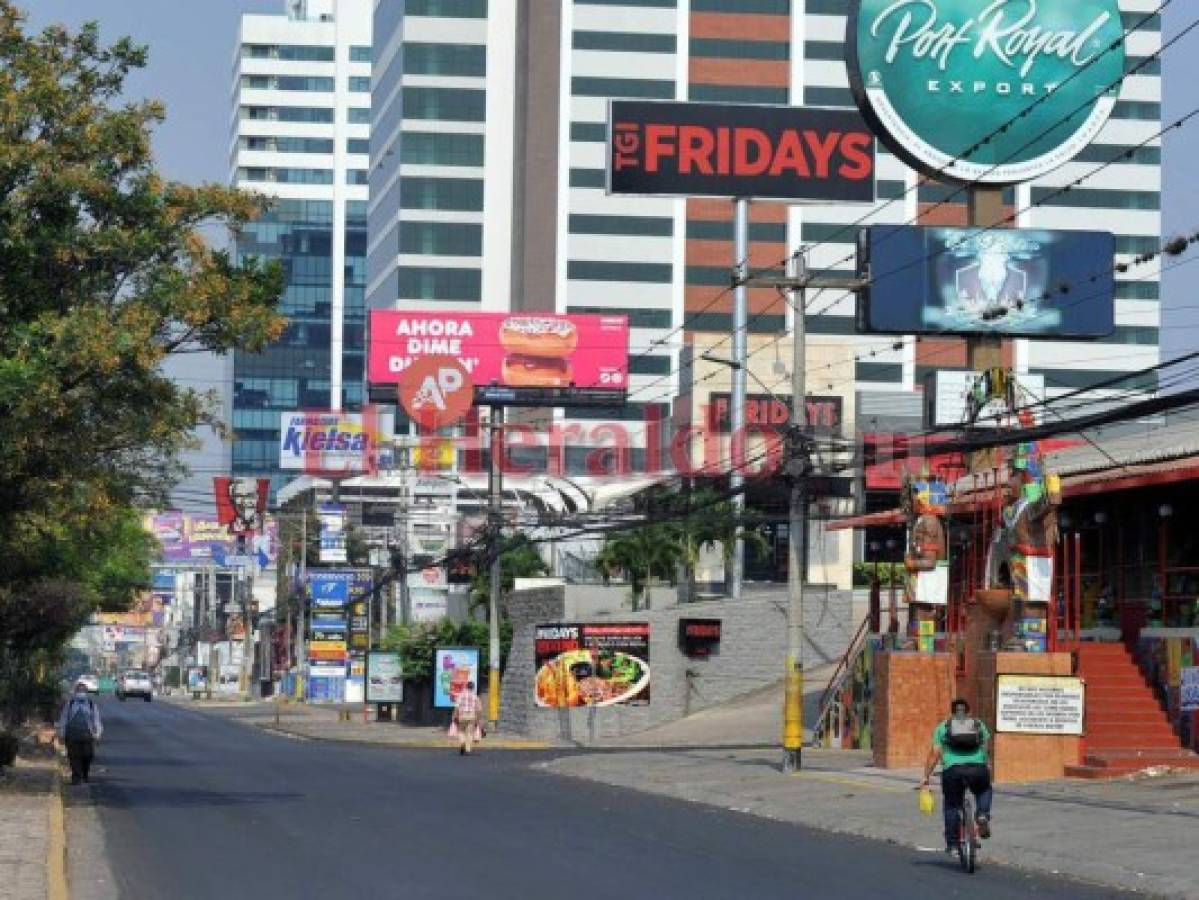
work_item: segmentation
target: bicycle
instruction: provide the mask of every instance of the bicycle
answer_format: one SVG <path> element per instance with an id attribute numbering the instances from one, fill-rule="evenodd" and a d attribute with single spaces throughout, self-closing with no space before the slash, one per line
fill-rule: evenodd
<path id="1" fill-rule="evenodd" d="M 970 792 L 966 791 L 959 809 L 959 829 L 957 849 L 960 864 L 963 870 L 971 874 L 976 871 L 977 859 L 977 853 L 981 846 L 979 840 L 973 802 Z"/>

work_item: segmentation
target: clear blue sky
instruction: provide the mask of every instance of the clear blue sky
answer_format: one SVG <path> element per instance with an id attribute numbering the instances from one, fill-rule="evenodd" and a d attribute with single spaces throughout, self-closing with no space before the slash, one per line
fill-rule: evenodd
<path id="1" fill-rule="evenodd" d="M 191 181 L 223 181 L 227 176 L 227 146 L 230 84 L 229 75 L 237 18 L 241 12 L 282 12 L 284 0 L 25 0 L 35 25 L 56 21 L 75 27 L 85 19 L 97 19 L 106 38 L 128 34 L 151 48 L 149 68 L 132 79 L 130 92 L 155 96 L 166 102 L 168 116 L 156 139 L 162 168 L 169 177 Z M 1167 235 L 1199 232 L 1199 177 L 1195 174 L 1199 152 L 1199 119 L 1171 134 L 1165 140 L 1164 230 Z M 1172 357 L 1199 346 L 1199 293 L 1191 288 L 1199 279 L 1199 261 L 1167 274 L 1163 302 L 1165 320 L 1162 339 L 1164 354 Z M 1171 121 L 1199 105 L 1199 29 L 1163 55 L 1166 121 Z M 1165 12 L 1166 40 L 1190 23 L 1198 13 L 1195 0 L 1176 0 Z M 1199 259 L 1199 246 L 1186 257 Z"/>

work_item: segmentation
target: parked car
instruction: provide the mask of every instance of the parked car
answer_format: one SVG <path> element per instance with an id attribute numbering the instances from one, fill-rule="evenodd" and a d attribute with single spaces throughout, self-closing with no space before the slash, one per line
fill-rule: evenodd
<path id="1" fill-rule="evenodd" d="M 100 689 L 100 680 L 98 675 L 94 673 L 88 672 L 78 676 L 74 683 L 76 684 L 83 683 L 90 694 L 98 694 Z"/>
<path id="2" fill-rule="evenodd" d="M 121 675 L 117 682 L 116 693 L 119 700 L 123 701 L 130 697 L 140 697 L 148 703 L 152 700 L 153 689 L 150 677 L 147 673 L 140 671 L 127 671 Z"/>

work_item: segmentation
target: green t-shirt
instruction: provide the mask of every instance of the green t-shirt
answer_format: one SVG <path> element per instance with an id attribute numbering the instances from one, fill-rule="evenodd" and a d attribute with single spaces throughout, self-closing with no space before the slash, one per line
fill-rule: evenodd
<path id="1" fill-rule="evenodd" d="M 947 746 L 946 742 L 948 719 L 939 725 L 934 734 L 933 746 L 941 751 L 944 770 L 956 765 L 973 764 L 988 764 L 988 746 L 991 735 L 985 724 L 979 721 L 981 739 L 980 746 L 972 751 L 965 751 L 957 750 Z"/>

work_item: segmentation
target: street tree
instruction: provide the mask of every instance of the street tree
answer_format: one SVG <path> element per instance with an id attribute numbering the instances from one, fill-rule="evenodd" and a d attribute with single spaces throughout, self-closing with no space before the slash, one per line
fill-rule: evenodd
<path id="1" fill-rule="evenodd" d="M 280 335 L 286 322 L 275 309 L 283 287 L 279 268 L 213 247 L 204 235 L 206 229 L 239 229 L 263 210 L 263 201 L 226 187 L 175 184 L 158 174 L 151 152 L 151 131 L 165 116 L 160 102 L 126 100 L 122 95 L 128 73 L 145 65 L 148 53 L 125 38 L 105 47 L 93 22 L 74 34 L 57 25 L 33 34 L 11 0 L 0 0 L 0 374 L 0 589 L 0 634 L 6 660 L 19 654 L 12 610 L 17 608 L 23 633 L 59 643 L 87 610 L 127 605 L 148 580 L 149 552 L 137 536 L 137 510 L 164 502 L 172 482 L 183 472 L 178 459 L 199 424 L 217 424 L 212 399 L 163 376 L 162 365 L 172 354 L 261 348 Z M 25 598 L 53 596 L 72 603 L 72 612 L 60 614 L 53 604 L 30 607 Z"/>

